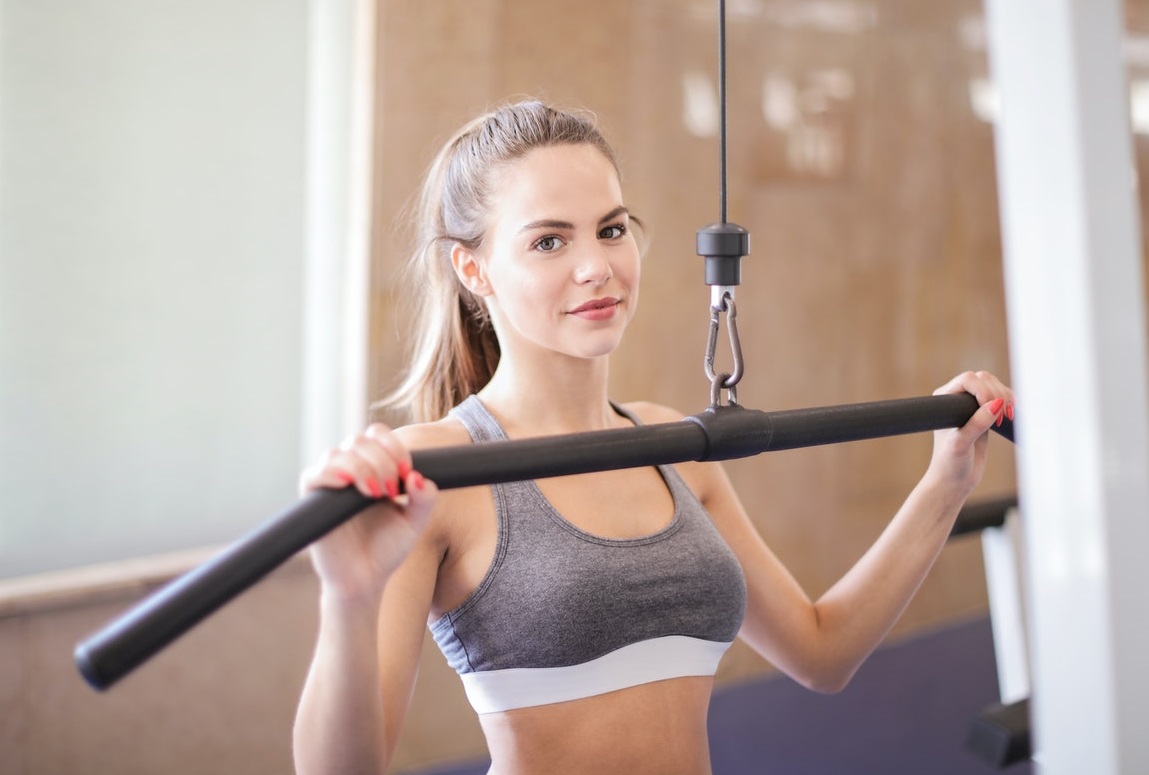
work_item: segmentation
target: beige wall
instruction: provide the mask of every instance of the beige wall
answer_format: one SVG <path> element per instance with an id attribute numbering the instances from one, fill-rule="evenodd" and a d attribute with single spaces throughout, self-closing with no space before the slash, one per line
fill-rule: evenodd
<path id="1" fill-rule="evenodd" d="M 11 775 L 189 773 L 290 773 L 290 726 L 315 628 L 315 595 L 310 569 L 299 562 L 289 564 L 105 692 L 92 691 L 72 665 L 72 652 L 76 644 L 175 572 L 203 558 L 195 553 L 166 560 L 0 583 L 0 771 Z"/>
<path id="2" fill-rule="evenodd" d="M 0 774 L 9 775 L 272 775 L 292 772 L 291 731 L 296 705 L 314 643 L 317 621 L 317 586 L 306 558 L 298 556 L 102 693 L 89 688 L 72 663 L 74 646 L 172 577 L 205 561 L 214 551 L 195 551 L 132 562 L 0 582 Z M 484 751 L 481 735 L 458 682 L 428 637 L 419 690 L 395 764 L 398 771 L 427 762 L 469 759 Z"/>
<path id="3" fill-rule="evenodd" d="M 749 368 L 739 396 L 750 407 L 778 409 L 923 394 L 960 369 L 985 367 L 1008 377 L 993 164 L 992 127 L 971 111 L 970 82 L 986 75 L 984 51 L 977 47 L 978 0 L 931 4 L 908 0 L 811 4 L 763 0 L 731 4 L 730 217 L 752 232 L 752 254 L 745 262 L 738 312 Z M 405 323 L 395 315 L 396 216 L 439 140 L 475 112 L 508 95 L 532 94 L 597 111 L 622 154 L 629 203 L 654 229 L 640 312 L 615 368 L 614 397 L 654 399 L 693 413 L 703 408 L 708 394 L 701 367 L 709 299 L 693 249 L 695 229 L 717 218 L 716 139 L 693 135 L 684 121 L 684 80 L 715 75 L 713 3 L 660 0 L 405 2 L 381 1 L 371 391 L 376 396 L 400 367 Z M 290 723 L 315 634 L 315 585 L 306 564 L 295 560 L 104 695 L 89 691 L 70 665 L 73 645 L 171 571 L 126 572 L 126 583 L 78 582 L 79 592 L 0 591 L 0 771 L 9 775 L 290 772 Z M 930 440 L 912 437 L 774 454 L 727 464 L 760 529 L 812 596 L 826 589 L 874 538 L 925 466 Z M 482 752 L 481 737 L 454 678 L 430 643 L 395 770 L 467 758 Z M 896 631 L 900 636 L 985 612 L 985 591 L 977 542 L 966 538 L 947 549 Z M 1009 447 L 996 441 L 982 494 L 1009 492 L 1015 482 Z M 736 647 L 722 667 L 723 682 L 767 670 L 760 660 Z M 1149 29 L 1142 3 L 1129 3 L 1132 29 Z M 1142 134 L 1138 146 L 1142 179 L 1147 172 Z M 761 95 L 773 94 L 767 123 Z M 1149 70 L 1134 62 L 1134 77 Z"/>

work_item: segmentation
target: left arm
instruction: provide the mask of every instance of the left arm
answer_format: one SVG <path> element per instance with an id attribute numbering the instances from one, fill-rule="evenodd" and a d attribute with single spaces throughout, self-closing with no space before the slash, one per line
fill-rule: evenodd
<path id="1" fill-rule="evenodd" d="M 944 546 L 960 508 L 981 477 L 985 467 L 988 429 L 1004 414 L 1012 414 L 1013 393 L 991 374 L 966 372 L 934 393 L 970 392 L 979 400 L 980 408 L 962 428 L 936 432 L 930 467 L 881 535 L 852 568 L 816 601 L 811 601 L 788 570 L 760 537 L 720 465 L 701 464 L 690 474 L 702 502 L 743 566 L 748 588 L 748 608 L 741 636 L 759 653 L 803 685 L 817 691 L 834 692 L 844 687 L 865 659 L 877 647 L 909 603 Z"/>

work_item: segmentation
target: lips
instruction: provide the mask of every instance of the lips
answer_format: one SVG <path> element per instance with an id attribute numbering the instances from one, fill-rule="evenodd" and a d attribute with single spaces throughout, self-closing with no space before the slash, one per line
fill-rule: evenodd
<path id="1" fill-rule="evenodd" d="M 572 314 L 576 314 L 611 308 L 619 305 L 619 299 L 612 297 L 603 297 L 605 298 L 591 300 L 570 311 Z"/>

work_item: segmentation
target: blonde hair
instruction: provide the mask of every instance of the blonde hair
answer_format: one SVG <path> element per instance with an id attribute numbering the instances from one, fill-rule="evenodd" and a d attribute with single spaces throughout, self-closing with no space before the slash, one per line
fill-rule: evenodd
<path id="1" fill-rule="evenodd" d="M 463 286 L 451 266 L 450 253 L 455 243 L 477 252 L 482 248 L 489 221 L 493 175 L 535 148 L 585 144 L 600 150 L 618 172 L 617 158 L 590 116 L 559 110 L 534 100 L 506 104 L 469 122 L 445 143 L 429 168 L 415 206 L 415 246 L 404 273 L 405 296 L 414 302 L 413 333 L 409 366 L 399 385 L 375 406 L 399 411 L 418 422 L 434 421 L 444 416 L 450 408 L 488 383 L 499 362 L 500 346 L 482 301 Z"/>

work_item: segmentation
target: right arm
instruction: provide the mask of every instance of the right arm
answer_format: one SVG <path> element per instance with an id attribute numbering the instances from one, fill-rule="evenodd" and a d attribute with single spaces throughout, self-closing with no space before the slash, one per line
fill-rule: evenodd
<path id="1" fill-rule="evenodd" d="M 365 434 L 349 440 L 302 476 L 302 490 L 354 486 L 371 498 L 388 495 L 311 546 L 311 555 L 320 583 L 319 637 L 297 712 L 293 740 L 296 771 L 301 775 L 329 773 L 380 773 L 386 771 L 412 691 L 442 551 L 424 529 L 436 499 L 435 486 L 410 469 L 410 455 L 394 434 L 382 426 L 372 426 Z M 397 482 L 402 478 L 408 495 L 397 496 Z"/>

